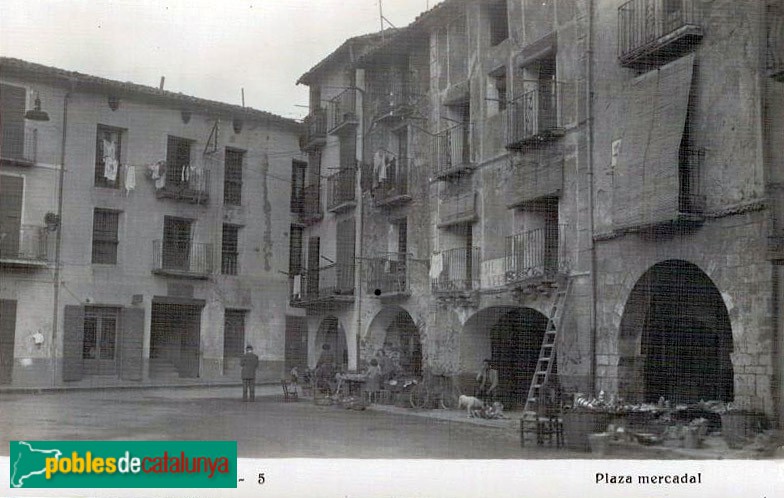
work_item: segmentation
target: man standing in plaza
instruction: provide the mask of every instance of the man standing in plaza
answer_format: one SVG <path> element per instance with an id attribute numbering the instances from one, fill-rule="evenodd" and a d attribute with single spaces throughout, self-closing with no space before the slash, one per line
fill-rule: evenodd
<path id="1" fill-rule="evenodd" d="M 240 361 L 241 371 L 241 375 L 243 386 L 243 401 L 255 401 L 255 385 L 256 373 L 259 363 L 259 359 L 257 355 L 253 353 L 253 348 L 250 344 L 246 346 L 246 351 L 241 357 Z"/>

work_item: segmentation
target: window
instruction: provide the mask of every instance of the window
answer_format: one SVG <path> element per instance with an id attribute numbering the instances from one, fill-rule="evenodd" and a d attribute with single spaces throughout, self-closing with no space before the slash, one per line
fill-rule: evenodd
<path id="1" fill-rule="evenodd" d="M 505 110 L 507 106 L 507 89 L 506 68 L 502 67 L 493 72 L 488 75 L 488 93 L 487 100 L 488 114 L 492 115 Z"/>
<path id="2" fill-rule="evenodd" d="M 222 244 L 221 273 L 229 275 L 237 275 L 238 271 L 238 238 L 239 226 L 234 225 L 224 224 L 222 232 Z"/>
<path id="3" fill-rule="evenodd" d="M 490 46 L 496 46 L 508 38 L 508 17 L 506 0 L 499 0 L 487 7 L 487 11 L 489 23 L 490 41 Z"/>
<path id="4" fill-rule="evenodd" d="M 305 178 L 307 163 L 294 160 L 292 163 L 292 171 L 290 209 L 291 213 L 299 214 L 303 212 Z"/>
<path id="5" fill-rule="evenodd" d="M 224 204 L 229 205 L 240 206 L 242 198 L 242 173 L 244 153 L 245 152 L 233 149 L 226 149 L 225 155 L 224 186 Z"/>
<path id="6" fill-rule="evenodd" d="M 3 112 L 2 120 L 0 120 L 1 126 L 0 144 L 2 144 L 2 157 L 12 159 L 23 159 L 25 155 L 25 127 L 24 116 L 26 104 L 26 88 L 4 84 L 0 84 L 0 108 Z"/>
<path id="7" fill-rule="evenodd" d="M 245 311 L 241 310 L 236 310 L 226 309 L 224 321 L 224 359 L 231 358 L 239 358 L 244 353 L 245 331 Z"/>
<path id="8" fill-rule="evenodd" d="M 186 139 L 170 136 L 169 135 L 167 143 L 167 155 L 166 186 L 181 186 L 187 184 L 187 177 L 186 169 L 189 168 L 191 160 L 191 141 Z"/>
<path id="9" fill-rule="evenodd" d="M 92 263 L 99 264 L 117 264 L 118 230 L 119 212 L 110 210 L 99 209 L 95 209 L 93 222 Z"/>
<path id="10" fill-rule="evenodd" d="M 191 230 L 192 220 L 167 216 L 164 219 L 164 235 L 162 247 L 162 261 L 162 269 L 187 271 L 191 270 Z"/>
<path id="11" fill-rule="evenodd" d="M 86 307 L 84 313 L 84 325 L 83 348 L 82 358 L 86 360 L 114 360 L 115 356 L 118 320 L 118 310 L 115 308 L 93 307 Z"/>
<path id="12" fill-rule="evenodd" d="M 311 112 L 315 112 L 321 108 L 321 87 L 313 85 L 315 86 L 310 86 L 309 91 L 309 103 Z"/>
<path id="13" fill-rule="evenodd" d="M 119 168 L 121 155 L 121 141 L 122 130 L 101 125 L 99 125 L 97 130 L 96 139 L 95 177 L 95 186 L 110 188 L 119 188 L 120 184 Z"/>
<path id="14" fill-rule="evenodd" d="M 290 250 L 289 273 L 291 275 L 298 275 L 302 273 L 302 251 L 303 231 L 302 227 L 292 225 L 290 228 Z"/>

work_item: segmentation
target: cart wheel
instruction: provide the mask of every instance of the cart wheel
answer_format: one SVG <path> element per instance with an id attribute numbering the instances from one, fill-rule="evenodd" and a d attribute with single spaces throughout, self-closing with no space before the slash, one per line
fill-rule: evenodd
<path id="1" fill-rule="evenodd" d="M 410 395 L 410 403 L 412 408 L 416 408 L 420 409 L 425 407 L 428 401 L 429 395 L 427 388 L 424 384 L 418 384 L 412 388 Z"/>
<path id="2" fill-rule="evenodd" d="M 444 391 L 440 401 L 441 408 L 450 410 L 457 409 L 459 400 L 460 392 L 455 386 L 449 386 Z"/>

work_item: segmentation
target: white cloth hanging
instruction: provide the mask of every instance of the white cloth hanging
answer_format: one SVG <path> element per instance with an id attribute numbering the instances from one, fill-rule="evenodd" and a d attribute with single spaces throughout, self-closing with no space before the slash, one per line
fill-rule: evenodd
<path id="1" fill-rule="evenodd" d="M 118 177 L 118 171 L 119 163 L 116 157 L 116 150 L 115 143 L 104 138 L 102 141 L 103 151 L 104 173 L 104 177 L 108 180 L 112 182 L 116 181 Z"/>
<path id="2" fill-rule="evenodd" d="M 166 173 L 162 173 L 164 174 L 159 175 L 158 179 L 155 182 L 155 188 L 159 190 L 165 187 L 166 183 Z"/>
<path id="3" fill-rule="evenodd" d="M 301 275 L 295 275 L 293 278 L 293 287 L 292 292 L 293 296 L 298 297 L 301 295 L 301 282 L 302 278 Z"/>
<path id="4" fill-rule="evenodd" d="M 125 177 L 124 188 L 127 194 L 136 188 L 136 180 L 135 167 L 132 165 L 125 165 Z"/>
<path id="5" fill-rule="evenodd" d="M 441 274 L 442 270 L 442 254 L 438 254 L 433 256 L 431 260 L 429 275 L 432 280 L 438 279 Z"/>

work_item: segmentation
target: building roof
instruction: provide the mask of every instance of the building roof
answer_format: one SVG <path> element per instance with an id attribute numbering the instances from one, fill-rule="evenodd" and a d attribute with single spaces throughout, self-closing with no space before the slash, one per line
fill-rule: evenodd
<path id="1" fill-rule="evenodd" d="M 444 16 L 448 16 L 457 13 L 460 7 L 465 6 L 466 0 L 444 0 L 428 10 L 421 13 L 407 26 L 396 31 L 393 35 L 388 37 L 357 58 L 356 63 L 357 67 L 364 67 L 381 57 L 398 56 L 408 53 L 413 45 L 420 41 L 422 37 L 428 34 L 427 29 L 442 20 Z"/>
<path id="2" fill-rule="evenodd" d="M 399 30 L 391 28 L 380 32 L 371 33 L 350 38 L 343 42 L 339 47 L 326 57 L 320 61 L 297 80 L 296 84 L 302 84 L 309 85 L 315 81 L 325 70 L 338 64 L 344 59 L 348 64 L 353 64 L 360 56 L 380 43 L 389 36 L 392 36 Z"/>
<path id="3" fill-rule="evenodd" d="M 203 112 L 222 116 L 268 122 L 288 126 L 301 127 L 297 121 L 261 110 L 196 97 L 130 82 L 123 82 L 66 70 L 9 57 L 0 57 L 0 76 L 14 76 L 24 79 L 33 79 L 39 82 L 96 92 L 103 92 L 113 96 L 131 98 L 138 98 L 158 104 L 196 112 Z"/>

